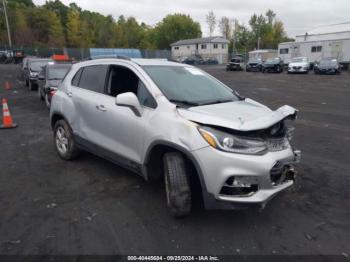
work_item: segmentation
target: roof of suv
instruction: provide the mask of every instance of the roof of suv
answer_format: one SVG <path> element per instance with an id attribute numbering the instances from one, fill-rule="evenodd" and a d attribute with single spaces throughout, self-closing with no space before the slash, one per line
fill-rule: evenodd
<path id="1" fill-rule="evenodd" d="M 143 59 L 139 58 L 135 59 L 131 59 L 111 58 L 101 58 L 99 59 L 95 59 L 89 60 L 82 62 L 74 64 L 77 65 L 95 65 L 101 63 L 125 62 L 134 63 L 140 66 L 187 66 L 187 65 L 175 62 L 169 61 L 166 59 Z"/>
<path id="2" fill-rule="evenodd" d="M 185 65 L 180 63 L 169 61 L 166 59 L 132 59 L 130 60 L 141 66 L 183 66 Z"/>

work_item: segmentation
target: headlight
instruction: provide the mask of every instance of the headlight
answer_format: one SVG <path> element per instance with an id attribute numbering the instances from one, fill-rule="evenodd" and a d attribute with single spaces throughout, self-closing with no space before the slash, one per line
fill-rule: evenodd
<path id="1" fill-rule="evenodd" d="M 32 77 L 36 77 L 38 74 L 35 72 L 30 72 L 30 76 Z"/>
<path id="2" fill-rule="evenodd" d="M 208 142 L 208 144 L 217 149 L 222 151 L 243 154 L 255 155 L 259 155 L 263 154 L 268 150 L 268 146 L 266 142 L 261 139 L 257 139 L 242 137 L 240 137 L 207 127 L 199 127 L 198 129 L 203 138 Z"/>

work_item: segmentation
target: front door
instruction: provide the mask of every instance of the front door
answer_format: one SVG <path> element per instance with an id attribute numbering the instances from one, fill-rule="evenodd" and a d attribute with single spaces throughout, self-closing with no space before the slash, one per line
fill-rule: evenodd
<path id="1" fill-rule="evenodd" d="M 119 156 L 140 164 L 142 163 L 142 158 L 145 133 L 145 126 L 153 110 L 143 106 L 143 111 L 141 116 L 137 116 L 129 107 L 115 105 L 116 96 L 123 93 L 131 92 L 138 96 L 140 88 L 146 88 L 145 87 L 139 77 L 140 75 L 131 68 L 126 66 L 116 65 L 111 65 L 109 71 L 107 78 L 107 84 L 105 90 L 105 94 L 98 94 L 96 98 L 99 102 L 95 105 L 105 108 L 97 114 L 95 119 L 96 123 L 100 128 L 100 132 L 97 144 Z"/>

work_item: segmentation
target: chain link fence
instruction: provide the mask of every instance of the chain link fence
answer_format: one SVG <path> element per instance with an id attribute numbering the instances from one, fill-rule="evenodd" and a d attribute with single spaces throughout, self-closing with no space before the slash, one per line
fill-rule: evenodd
<path id="1" fill-rule="evenodd" d="M 102 57 L 112 57 L 121 56 L 133 58 L 150 58 L 167 59 L 171 59 L 171 50 L 149 50 L 137 49 L 115 48 L 44 48 L 22 47 L 14 47 L 10 48 L 5 46 L 0 47 L 0 55 L 7 56 L 11 56 L 11 50 L 23 50 L 25 56 L 33 56 L 46 58 L 54 55 L 61 54 L 68 55 L 72 59 L 78 61 L 86 60 L 91 58 Z"/>

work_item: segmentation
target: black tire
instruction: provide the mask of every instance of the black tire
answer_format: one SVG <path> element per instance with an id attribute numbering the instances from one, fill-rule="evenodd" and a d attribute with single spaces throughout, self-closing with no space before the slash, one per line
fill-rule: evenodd
<path id="1" fill-rule="evenodd" d="M 47 93 L 45 93 L 45 95 L 44 100 L 47 108 L 50 109 L 51 105 L 51 100 L 50 102 L 49 97 Z"/>
<path id="2" fill-rule="evenodd" d="M 74 140 L 73 133 L 71 129 L 66 121 L 62 119 L 56 122 L 54 128 L 54 142 L 56 150 L 60 158 L 64 159 L 65 160 L 71 160 L 75 159 L 78 155 L 79 151 Z M 62 150 L 63 147 L 59 148 L 59 143 L 57 142 L 58 138 L 57 132 L 64 130 L 64 134 L 67 142 L 66 149 L 66 151 Z"/>
<path id="3" fill-rule="evenodd" d="M 29 91 L 33 91 L 34 90 L 34 86 L 32 82 L 32 81 L 29 80 L 28 89 Z"/>
<path id="4" fill-rule="evenodd" d="M 188 176 L 186 170 L 186 163 L 184 157 L 180 153 L 176 152 L 169 152 L 164 154 L 163 159 L 164 167 L 164 171 L 165 187 L 167 199 L 167 205 L 170 212 L 174 217 L 183 217 L 188 215 L 191 211 L 191 207 L 192 203 L 191 198 L 191 190 Z"/>
<path id="5" fill-rule="evenodd" d="M 42 94 L 41 89 L 38 85 L 38 96 L 41 101 L 44 101 L 44 96 Z"/>

